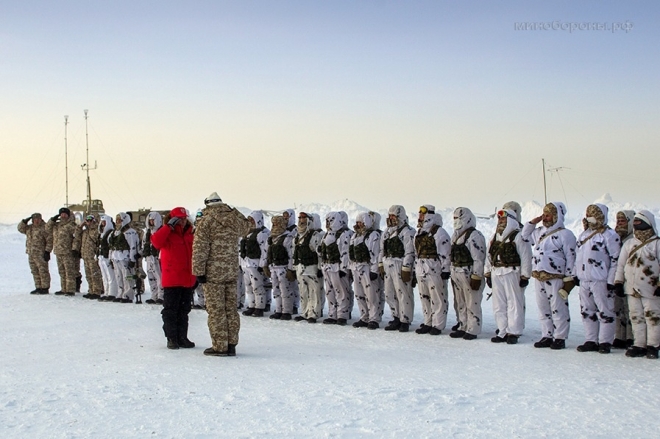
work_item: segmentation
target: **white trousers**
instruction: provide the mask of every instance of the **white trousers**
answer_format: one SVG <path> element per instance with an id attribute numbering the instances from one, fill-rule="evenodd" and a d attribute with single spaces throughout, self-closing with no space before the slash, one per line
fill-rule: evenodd
<path id="1" fill-rule="evenodd" d="M 492 286 L 492 302 L 494 318 L 501 337 L 507 334 L 519 336 L 522 334 L 525 322 L 525 304 L 524 289 L 520 287 L 520 272 L 513 271 L 508 273 L 500 275 L 492 274 L 491 278 Z"/>
<path id="2" fill-rule="evenodd" d="M 275 312 L 290 314 L 292 314 L 295 301 L 295 290 L 298 289 L 293 286 L 297 284 L 296 280 L 292 282 L 286 279 L 287 267 L 272 267 L 271 271 L 272 293 L 275 304 Z"/>
<path id="3" fill-rule="evenodd" d="M 316 273 L 307 273 L 304 265 L 297 265 L 296 267 L 298 288 L 300 293 L 300 303 L 299 312 L 301 316 L 307 319 L 310 318 L 318 319 L 323 315 L 324 299 L 323 282 L 321 278 L 317 277 Z"/>
<path id="4" fill-rule="evenodd" d="M 424 317 L 424 324 L 440 330 L 445 330 L 448 310 L 447 291 L 447 281 L 442 279 L 439 273 L 432 273 L 422 274 L 418 273 L 417 285 Z"/>
<path id="5" fill-rule="evenodd" d="M 460 323 L 459 329 L 473 335 L 477 335 L 481 333 L 482 327 L 482 309 L 481 304 L 483 296 L 484 283 L 483 279 L 478 290 L 472 290 L 470 286 L 470 273 L 464 270 L 460 267 L 456 268 L 452 267 L 451 272 L 452 287 L 456 304 L 458 315 L 457 319 Z"/>
<path id="6" fill-rule="evenodd" d="M 352 291 L 350 287 L 348 272 L 342 278 L 339 272 L 331 271 L 325 266 L 323 270 L 325 289 L 325 294 L 328 305 L 328 317 L 334 319 L 342 318 L 348 320 L 351 309 L 352 301 Z"/>
<path id="7" fill-rule="evenodd" d="M 111 265 L 110 259 L 99 255 L 98 260 L 99 266 L 101 271 L 104 290 L 104 296 L 109 296 L 116 297 L 118 292 L 118 287 L 114 269 Z"/>
<path id="8" fill-rule="evenodd" d="M 561 297 L 558 292 L 563 285 L 563 279 L 552 279 L 542 282 L 535 279 L 536 297 L 539 315 L 542 337 L 566 340 L 569 334 L 570 326 L 570 316 L 568 302 Z"/>
<path id="9" fill-rule="evenodd" d="M 373 282 L 370 278 L 370 266 L 367 264 L 361 264 L 352 270 L 354 279 L 354 289 L 360 315 L 360 319 L 364 322 L 381 322 L 384 308 L 384 297 L 379 276 Z"/>
<path id="10" fill-rule="evenodd" d="M 148 256 L 145 258 L 146 264 L 147 270 L 146 270 L 151 292 L 151 300 L 164 299 L 164 293 L 162 285 L 162 280 L 160 263 L 158 258 L 154 256 Z"/>
<path id="11" fill-rule="evenodd" d="M 383 265 L 385 273 L 384 284 L 384 289 L 385 297 L 393 318 L 398 318 L 402 323 L 411 324 L 414 317 L 414 302 L 412 282 L 404 283 L 401 277 L 402 260 L 397 258 L 387 258 L 383 260 Z"/>
<path id="12" fill-rule="evenodd" d="M 606 281 L 581 281 L 579 289 L 579 295 L 581 308 L 581 312 L 585 333 L 585 340 L 600 343 L 612 343 L 615 337 L 616 327 L 615 319 L 616 315 L 614 309 L 614 292 L 607 290 L 607 285 Z"/>
<path id="13" fill-rule="evenodd" d="M 250 308 L 265 309 L 266 303 L 267 303 L 266 292 L 264 285 L 265 281 L 263 273 L 260 273 L 256 267 L 243 267 L 243 280 L 245 292 L 247 299 L 246 307 Z"/>
<path id="14" fill-rule="evenodd" d="M 632 296 L 627 296 L 634 337 L 634 346 L 645 348 L 648 346 L 652 346 L 656 347 L 660 346 L 660 298 L 648 298 L 644 297 L 636 298 Z"/>

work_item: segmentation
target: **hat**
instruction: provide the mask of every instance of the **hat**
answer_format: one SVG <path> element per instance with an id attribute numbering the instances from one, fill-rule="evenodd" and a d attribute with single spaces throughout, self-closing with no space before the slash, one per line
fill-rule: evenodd
<path id="1" fill-rule="evenodd" d="M 208 196 L 204 201 L 205 205 L 210 206 L 216 205 L 222 203 L 222 201 L 217 192 L 214 192 Z"/>
<path id="2" fill-rule="evenodd" d="M 185 208 L 181 207 L 176 207 L 170 211 L 170 217 L 185 218 L 188 216 Z"/>
<path id="3" fill-rule="evenodd" d="M 71 210 L 65 207 L 61 207 L 63 208 L 60 208 L 58 213 L 61 215 L 62 213 L 66 213 L 69 216 L 71 216 Z"/>
<path id="4" fill-rule="evenodd" d="M 33 213 L 31 216 L 32 219 L 41 218 L 42 218 L 42 215 L 39 213 Z"/>

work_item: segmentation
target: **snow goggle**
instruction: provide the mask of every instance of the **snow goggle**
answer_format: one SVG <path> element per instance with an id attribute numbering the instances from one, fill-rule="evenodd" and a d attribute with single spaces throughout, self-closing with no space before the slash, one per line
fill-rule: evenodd
<path id="1" fill-rule="evenodd" d="M 428 209 L 424 206 L 421 206 L 419 209 L 419 213 L 424 214 L 428 213 Z"/>
<path id="2" fill-rule="evenodd" d="M 86 217 L 86 221 L 94 221 L 95 219 L 96 218 L 92 215 L 87 215 Z"/>
<path id="3" fill-rule="evenodd" d="M 497 213 L 497 217 L 500 218 L 508 217 L 509 218 L 516 219 L 515 217 L 504 210 L 499 210 Z"/>
<path id="4" fill-rule="evenodd" d="M 201 212 L 197 212 L 196 215 L 197 218 L 201 218 L 203 215 L 204 214 L 200 211 Z"/>

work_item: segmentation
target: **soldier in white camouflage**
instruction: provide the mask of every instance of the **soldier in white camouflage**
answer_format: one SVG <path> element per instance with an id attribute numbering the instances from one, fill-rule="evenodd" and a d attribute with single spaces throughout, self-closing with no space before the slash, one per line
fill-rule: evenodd
<path id="1" fill-rule="evenodd" d="M 29 294 L 48 294 L 51 280 L 49 271 L 48 262 L 50 259 L 50 252 L 52 249 L 52 236 L 46 230 L 46 223 L 44 222 L 40 213 L 34 213 L 29 217 L 22 220 L 18 225 L 18 231 L 26 236 L 26 251 L 30 268 L 35 284 L 35 289 Z"/>
<path id="2" fill-rule="evenodd" d="M 76 264 L 79 260 L 73 252 L 73 241 L 75 232 L 77 227 L 69 209 L 65 207 L 59 209 L 58 214 L 50 218 L 46 226 L 46 231 L 52 235 L 53 251 L 56 257 L 58 269 L 61 281 L 61 290 L 54 294 L 61 295 L 74 296 L 76 291 L 76 278 L 79 272 L 79 267 L 76 269 Z"/>
<path id="3" fill-rule="evenodd" d="M 236 295 L 236 274 L 238 270 L 238 250 L 236 244 L 241 236 L 246 235 L 250 227 L 247 219 L 237 210 L 222 202 L 217 193 L 213 193 L 205 201 L 206 207 L 203 212 L 204 220 L 196 227 L 193 244 L 193 273 L 204 287 L 208 317 L 209 330 L 212 341 L 212 347 L 205 350 L 203 354 L 213 356 L 235 356 L 239 339 L 240 319 L 237 308 Z"/>
<path id="4" fill-rule="evenodd" d="M 149 304 L 163 304 L 164 292 L 161 277 L 162 279 L 159 257 L 159 250 L 154 247 L 151 243 L 151 236 L 161 228 L 162 224 L 162 217 L 158 211 L 152 211 L 147 216 L 145 223 L 145 229 L 143 233 L 142 248 L 141 254 L 146 263 L 148 280 L 150 285 L 151 298 L 145 301 Z"/>
<path id="5" fill-rule="evenodd" d="M 84 222 L 77 226 L 73 241 L 74 255 L 80 255 L 83 259 L 85 274 L 88 286 L 88 293 L 82 296 L 85 298 L 92 299 L 99 299 L 103 293 L 103 280 L 100 267 L 97 260 L 97 255 L 100 239 L 100 233 L 98 227 L 98 221 L 94 215 L 87 215 Z"/>

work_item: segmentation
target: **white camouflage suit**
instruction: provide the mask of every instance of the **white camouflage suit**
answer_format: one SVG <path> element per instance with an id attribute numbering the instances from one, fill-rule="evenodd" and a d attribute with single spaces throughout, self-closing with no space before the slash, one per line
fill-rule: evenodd
<path id="1" fill-rule="evenodd" d="M 300 306 L 299 311 L 301 316 L 305 319 L 317 319 L 322 316 L 324 303 L 324 291 L 322 283 L 322 277 L 319 277 L 320 269 L 319 258 L 317 250 L 320 247 L 323 236 L 321 229 L 320 218 L 316 215 L 312 215 L 302 212 L 300 216 L 304 215 L 308 221 L 303 225 L 299 222 L 297 229 L 297 234 L 294 240 L 294 261 L 297 277 L 297 281 L 300 293 Z M 306 264 L 303 258 L 303 253 L 307 254 L 310 259 Z"/>
<path id="2" fill-rule="evenodd" d="M 454 224 L 454 231 L 451 238 L 452 249 L 451 272 L 452 289 L 454 294 L 454 304 L 457 315 L 457 320 L 460 324 L 458 330 L 474 336 L 480 334 L 482 330 L 482 309 L 481 305 L 485 284 L 483 280 L 486 255 L 486 245 L 484 235 L 476 229 L 476 218 L 469 208 L 459 207 L 453 212 Z M 466 247 L 468 251 L 471 261 L 458 261 L 455 256 L 457 249 Z"/>
<path id="3" fill-rule="evenodd" d="M 521 231 L 521 226 L 517 219 L 516 211 L 505 209 L 503 211 L 506 215 L 506 226 L 500 233 L 496 231 L 490 242 L 490 246 L 485 265 L 485 276 L 490 277 L 492 285 L 492 300 L 493 312 L 497 327 L 499 336 L 503 338 L 507 335 L 521 336 L 525 323 L 525 288 L 520 285 L 522 279 L 527 280 L 531 278 L 532 252 L 530 243 L 523 238 Z M 515 264 L 509 265 L 502 262 L 502 251 L 493 251 L 503 244 L 509 245 L 513 244 L 520 260 L 519 266 Z"/>
<path id="4" fill-rule="evenodd" d="M 632 327 L 630 320 L 628 302 L 626 297 L 620 297 L 615 295 L 614 302 L 614 307 L 616 318 L 615 347 L 624 348 L 628 342 L 632 343 L 633 338 Z M 633 238 L 633 221 L 635 212 L 631 210 L 622 210 L 617 213 L 617 225 L 615 230 L 619 235 L 622 247 L 629 240 Z M 625 220 L 625 224 L 620 227 L 618 223 L 619 219 Z M 619 343 L 617 347 L 617 342 Z"/>
<path id="5" fill-rule="evenodd" d="M 566 212 L 566 208 L 562 202 L 552 202 L 545 206 L 544 210 L 552 206 L 556 213 L 552 224 L 538 226 L 531 222 L 525 223 L 522 233 L 523 238 L 532 243 L 532 275 L 535 279 L 536 300 L 538 306 L 542 337 L 558 340 L 564 340 L 568 337 L 570 326 L 570 316 L 567 299 L 562 298 L 559 292 L 564 286 L 564 282 L 572 282 L 574 274 L 576 238 L 572 232 L 564 228 L 564 219 Z"/>
<path id="6" fill-rule="evenodd" d="M 117 298 L 134 300 L 135 294 L 135 264 L 138 258 L 139 238 L 138 234 L 130 225 L 131 220 L 129 215 L 125 212 L 121 212 L 116 216 L 121 218 L 121 225 L 117 225 L 118 228 L 111 234 L 110 239 L 119 239 L 122 233 L 129 247 L 128 250 L 111 249 L 110 257 L 113 263 L 118 287 L 118 293 Z"/>
<path id="7" fill-rule="evenodd" d="M 414 302 L 412 281 L 405 282 L 402 278 L 402 272 L 407 272 L 406 276 L 412 276 L 415 257 L 414 240 L 415 230 L 408 223 L 408 218 L 404 207 L 400 205 L 392 205 L 388 211 L 388 225 L 381 238 L 379 258 L 379 271 L 381 267 L 384 277 L 384 291 L 386 300 L 394 320 L 409 325 L 414 319 Z M 395 215 L 397 224 L 392 224 L 389 215 Z M 396 248 L 402 249 L 397 253 L 391 251 Z"/>
<path id="8" fill-rule="evenodd" d="M 652 346 L 656 348 L 660 346 L 660 243 L 654 216 L 649 210 L 641 210 L 635 215 L 635 219 L 640 219 L 652 227 L 648 234 L 642 234 L 639 230 L 634 230 L 634 237 L 626 242 L 621 250 L 616 272 L 615 283 L 624 283 L 624 290 L 628 300 L 635 347 L 644 348 Z"/>
<path id="9" fill-rule="evenodd" d="M 616 332 L 613 288 L 620 249 L 620 239 L 617 233 L 607 226 L 608 208 L 601 204 L 595 204 L 587 207 L 587 220 L 590 224 L 589 228 L 581 233 L 577 240 L 576 249 L 575 275 L 579 280 L 579 293 L 582 319 L 585 331 L 585 341 L 600 344 L 612 344 L 615 337 Z M 591 216 L 591 212 L 596 212 L 595 216 Z"/>
<path id="10" fill-rule="evenodd" d="M 243 282 L 247 301 L 246 305 L 248 309 L 265 309 L 267 301 L 263 269 L 267 264 L 267 258 L 268 238 L 270 235 L 270 231 L 264 227 L 263 216 L 262 211 L 254 211 L 249 214 L 248 219 L 253 218 L 254 224 L 248 233 L 241 241 L 240 260 L 240 266 L 243 273 Z M 245 253 L 245 246 L 249 247 L 254 245 L 255 254 Z"/>
<path id="11" fill-rule="evenodd" d="M 286 209 L 283 214 L 288 216 L 287 230 L 291 235 L 292 239 L 291 246 L 293 252 L 293 242 L 297 236 L 296 215 L 294 209 Z M 298 283 L 299 282 L 295 281 L 291 283 L 293 290 L 294 297 L 293 302 L 294 310 L 300 310 L 300 292 L 298 287 Z"/>
<path id="12" fill-rule="evenodd" d="M 143 249 L 142 253 L 146 266 L 146 272 L 150 287 L 151 295 L 150 299 L 154 301 L 159 300 L 163 300 L 164 296 L 164 291 L 162 286 L 160 261 L 156 250 L 151 244 L 150 240 L 153 235 L 162 225 L 162 217 L 159 212 L 152 211 L 147 216 L 145 223 L 145 229 L 143 233 Z M 150 225 L 150 220 L 153 220 L 153 225 Z"/>
<path id="13" fill-rule="evenodd" d="M 101 215 L 99 223 L 100 240 L 98 260 L 99 266 L 101 271 L 104 290 L 103 297 L 116 297 L 118 293 L 118 284 L 115 275 L 115 270 L 111 261 L 109 253 L 107 254 L 103 254 L 109 249 L 108 238 L 114 231 L 114 224 L 111 217 L 107 215 Z"/>
<path id="14" fill-rule="evenodd" d="M 329 212 L 326 216 L 326 230 L 321 243 L 321 265 L 324 277 L 325 293 L 328 306 L 328 317 L 330 321 L 339 319 L 348 320 L 351 312 L 352 298 L 352 292 L 349 279 L 350 260 L 349 255 L 349 244 L 353 232 L 349 230 L 341 212 Z"/>
<path id="15" fill-rule="evenodd" d="M 366 212 L 362 212 L 357 215 L 356 222 L 364 223 L 364 228 L 355 230 L 350 242 L 351 265 L 354 281 L 354 290 L 360 314 L 360 320 L 365 323 L 374 322 L 380 323 L 383 313 L 382 292 L 379 287 L 381 283 L 378 273 L 378 258 L 380 250 L 380 243 L 381 233 L 373 228 L 373 221 L 371 215 Z"/>
<path id="16" fill-rule="evenodd" d="M 445 277 L 449 277 L 450 269 L 450 257 L 451 243 L 450 236 L 443 227 L 442 215 L 433 213 L 425 213 L 415 236 L 415 248 L 416 252 L 415 271 L 418 289 L 424 317 L 423 325 L 441 330 L 445 329 L 448 311 L 447 280 L 442 278 L 442 273 L 446 273 Z M 429 249 L 425 250 L 424 240 L 428 240 Z"/>
<path id="17" fill-rule="evenodd" d="M 294 234 L 287 230 L 284 218 L 280 216 L 275 216 L 272 220 L 271 234 L 269 239 L 268 260 L 268 264 L 272 286 L 273 299 L 275 303 L 275 312 L 281 314 L 292 314 L 295 303 L 295 294 L 297 283 L 295 279 L 291 280 L 287 279 L 287 271 L 293 274 L 293 248 Z M 287 257 L 281 261 L 274 260 L 280 253 L 277 249 L 284 249 L 282 255 Z"/>

